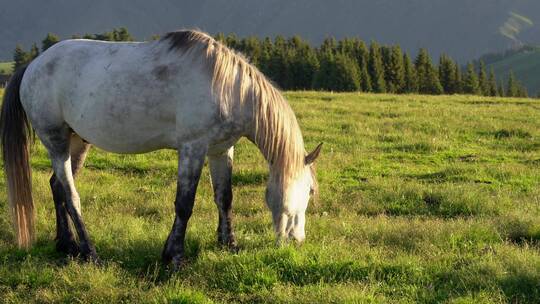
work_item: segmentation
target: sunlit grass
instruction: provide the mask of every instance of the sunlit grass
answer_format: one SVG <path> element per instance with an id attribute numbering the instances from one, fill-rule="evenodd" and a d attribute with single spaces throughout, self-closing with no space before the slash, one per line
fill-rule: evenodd
<path id="1" fill-rule="evenodd" d="M 177 162 L 174 151 L 162 151 L 144 155 L 113 155 L 94 149 L 77 181 L 83 204 L 83 215 L 104 265 L 96 266 L 66 259 L 54 251 L 54 209 L 48 183 L 50 168 L 44 149 L 36 144 L 32 155 L 34 192 L 38 208 L 38 242 L 30 252 L 19 251 L 13 244 L 13 234 L 9 224 L 4 180 L 0 186 L 0 300 L 7 302 L 71 302 L 96 303 L 139 302 L 215 303 L 247 302 L 273 303 L 360 302 L 538 303 L 540 299 L 540 104 L 535 100 L 487 98 L 472 96 L 438 96 L 354 94 L 292 92 L 286 94 L 299 119 L 308 150 L 320 142 L 325 142 L 317 167 L 321 192 L 318 200 L 308 208 L 307 241 L 303 246 L 275 247 L 269 212 L 263 202 L 267 168 L 256 147 L 243 140 L 237 146 L 233 181 L 236 232 L 241 251 L 235 255 L 216 245 L 217 212 L 212 199 L 208 170 L 204 169 L 187 238 L 188 265 L 180 273 L 171 274 L 159 262 L 163 244 L 172 224 Z"/>

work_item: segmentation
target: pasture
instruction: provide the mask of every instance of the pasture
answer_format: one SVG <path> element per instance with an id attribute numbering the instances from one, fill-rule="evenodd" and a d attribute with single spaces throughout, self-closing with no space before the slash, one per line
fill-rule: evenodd
<path id="1" fill-rule="evenodd" d="M 10 73 L 14 70 L 13 69 L 14 62 L 0 62 L 0 74 L 12 74 Z"/>
<path id="2" fill-rule="evenodd" d="M 28 253 L 13 246 L 13 236 L 8 217 L 5 182 L 0 180 L 0 301 L 8 303 L 48 302 L 113 303 L 121 302 L 228 303 L 234 302 L 257 303 L 408 303 L 412 302 L 431 303 L 540 303 L 540 102 L 536 100 L 488 98 L 472 96 L 440 96 L 353 94 L 291 92 L 286 94 L 297 115 L 309 150 L 321 142 L 325 143 L 317 168 L 321 193 L 308 209 L 305 244 L 275 247 L 269 209 L 263 204 L 267 167 L 256 147 L 244 140 L 237 145 L 233 180 L 235 228 L 240 251 L 235 254 L 218 247 L 216 241 L 217 211 L 213 201 L 208 168 L 204 169 L 187 235 L 188 264 L 180 273 L 170 273 L 160 262 L 161 250 L 172 224 L 177 160 L 174 151 L 162 151 L 144 155 L 115 155 L 92 149 L 84 169 L 76 181 L 81 197 L 84 219 L 104 265 L 96 266 L 65 258 L 54 251 L 55 222 L 52 196 L 49 189 L 50 163 L 42 146 L 35 144 L 32 153 L 33 191 L 38 211 L 37 243 Z"/>

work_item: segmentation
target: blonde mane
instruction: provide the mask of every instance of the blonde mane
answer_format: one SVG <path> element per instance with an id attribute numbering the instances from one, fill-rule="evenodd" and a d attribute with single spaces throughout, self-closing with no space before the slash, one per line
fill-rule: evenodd
<path id="1" fill-rule="evenodd" d="M 212 86 L 213 94 L 220 103 L 220 109 L 223 114 L 229 113 L 236 104 L 243 105 L 247 102 L 253 102 L 255 131 L 255 142 L 272 168 L 274 172 L 278 172 L 275 177 L 285 187 L 291 179 L 295 178 L 304 167 L 306 153 L 301 132 L 295 116 L 291 108 L 279 90 L 274 87 L 268 79 L 242 56 L 206 34 L 198 31 L 188 30 L 169 33 L 162 38 L 170 44 L 170 48 L 192 53 L 196 56 L 203 56 L 212 75 Z"/>

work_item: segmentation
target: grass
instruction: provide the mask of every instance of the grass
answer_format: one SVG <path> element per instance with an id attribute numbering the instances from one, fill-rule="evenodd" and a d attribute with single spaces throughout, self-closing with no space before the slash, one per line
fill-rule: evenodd
<path id="1" fill-rule="evenodd" d="M 11 74 L 13 69 L 13 66 L 14 62 L 0 62 L 0 74 Z"/>
<path id="2" fill-rule="evenodd" d="M 162 246 L 172 224 L 176 166 L 176 155 L 169 150 L 143 155 L 114 155 L 93 149 L 84 170 L 77 181 L 83 204 L 83 212 L 89 232 L 105 265 L 96 266 L 65 258 L 54 251 L 54 210 L 48 182 L 51 171 L 43 147 L 36 145 L 32 156 L 34 192 L 38 207 L 37 244 L 28 252 L 15 249 L 9 224 L 4 181 L 0 189 L 0 299 L 9 303 L 47 302 L 111 303 L 122 302 L 228 303 L 351 303 L 536 303 L 540 302 L 540 116 L 540 102 L 526 99 L 500 99 L 466 96 L 409 96 L 292 92 L 287 95 L 300 121 L 308 149 L 323 141 L 325 146 L 317 165 L 321 193 L 318 202 L 312 202 L 308 210 L 307 241 L 303 246 L 275 247 L 269 212 L 263 202 L 267 167 L 255 147 L 243 140 L 237 146 L 234 173 L 234 207 L 236 230 L 241 251 L 235 255 L 216 246 L 217 213 L 213 203 L 207 167 L 203 174 L 187 239 L 187 250 L 190 262 L 181 273 L 171 274 L 159 262 Z"/>

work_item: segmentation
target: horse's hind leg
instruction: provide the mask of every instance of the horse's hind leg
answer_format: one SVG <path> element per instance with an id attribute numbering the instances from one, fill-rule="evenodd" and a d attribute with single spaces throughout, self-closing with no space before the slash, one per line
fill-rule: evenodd
<path id="1" fill-rule="evenodd" d="M 221 245 L 227 246 L 234 250 L 238 249 L 233 230 L 232 205 L 233 194 L 232 191 L 232 169 L 233 163 L 234 147 L 232 147 L 224 153 L 217 155 L 209 155 L 209 162 L 213 189 L 214 191 L 214 200 L 218 208 L 219 216 L 219 221 L 217 230 L 218 242 Z"/>
<path id="2" fill-rule="evenodd" d="M 65 209 L 69 215 L 77 232 L 80 244 L 79 248 L 81 257 L 86 260 L 90 259 L 97 260 L 95 249 L 90 240 L 81 216 L 80 209 L 80 199 L 75 187 L 73 177 L 72 164 L 70 151 L 71 131 L 68 126 L 64 126 L 39 132 L 41 140 L 47 149 L 52 162 L 55 178 L 55 185 L 58 181 L 62 187 L 64 196 L 59 198 L 64 198 L 64 205 Z M 67 216 L 63 220 L 67 223 Z M 57 189 L 57 194 L 61 192 Z M 62 216 L 62 209 L 60 215 Z"/>
<path id="3" fill-rule="evenodd" d="M 56 247 L 57 251 L 66 253 L 70 255 L 75 256 L 79 254 L 79 247 L 75 240 L 69 225 L 68 214 L 66 204 L 65 194 L 61 182 L 56 178 L 56 174 L 53 173 L 50 181 L 56 212 L 57 233 L 56 238 Z M 85 142 L 76 134 L 72 134 L 70 144 L 70 149 L 72 173 L 74 177 L 82 168 L 87 154 L 91 146 L 91 145 Z M 81 210 L 80 205 L 77 209 Z"/>

